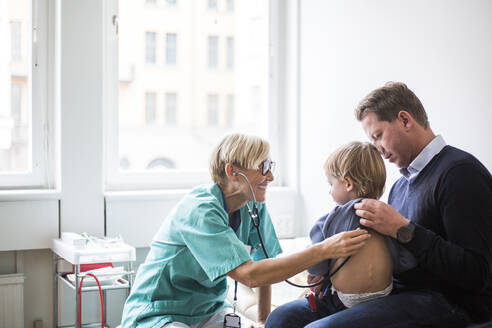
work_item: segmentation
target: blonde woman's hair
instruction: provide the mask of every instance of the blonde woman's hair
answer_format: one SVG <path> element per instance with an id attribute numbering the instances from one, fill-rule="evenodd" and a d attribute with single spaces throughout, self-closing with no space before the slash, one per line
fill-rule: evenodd
<path id="1" fill-rule="evenodd" d="M 386 172 L 384 162 L 376 147 L 369 143 L 365 142 L 361 142 L 353 141 L 339 148 L 329 156 L 324 165 L 325 175 L 330 175 L 338 179 L 350 178 L 354 182 L 356 192 L 358 197 L 379 199 L 383 195 L 386 178 Z"/>
<path id="2" fill-rule="evenodd" d="M 225 166 L 227 162 L 245 169 L 257 169 L 264 160 L 268 158 L 270 150 L 270 145 L 265 139 L 254 136 L 236 133 L 234 134 L 226 135 L 213 150 L 209 162 L 209 170 L 213 181 L 218 184 L 225 184 L 227 181 L 225 171 Z"/>

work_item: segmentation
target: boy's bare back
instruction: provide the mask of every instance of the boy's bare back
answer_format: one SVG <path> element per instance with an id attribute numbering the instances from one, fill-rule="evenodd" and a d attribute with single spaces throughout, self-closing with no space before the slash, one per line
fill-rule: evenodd
<path id="1" fill-rule="evenodd" d="M 370 230 L 371 237 L 365 246 L 346 263 L 331 279 L 334 288 L 339 291 L 345 294 L 354 294 L 378 292 L 388 287 L 392 280 L 392 263 L 389 251 L 384 237 L 375 231 Z M 345 258 L 339 258 L 332 267 L 332 271 L 338 267 L 342 263 Z"/>

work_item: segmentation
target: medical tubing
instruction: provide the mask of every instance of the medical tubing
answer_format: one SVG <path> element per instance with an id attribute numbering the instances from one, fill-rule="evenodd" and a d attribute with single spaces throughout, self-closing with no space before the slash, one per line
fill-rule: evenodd
<path id="1" fill-rule="evenodd" d="M 352 256 L 348 256 L 337 268 L 326 277 L 322 280 L 313 284 L 304 285 L 300 285 L 292 282 L 287 279 L 286 278 L 285 282 L 293 286 L 300 288 L 311 288 L 319 285 L 325 283 L 325 282 L 330 280 L 332 276 L 334 276 L 346 263 L 350 258 Z M 259 230 L 259 227 L 256 227 L 257 231 L 260 241 L 261 246 L 266 257 L 269 258 L 268 254 L 264 245 L 264 243 L 261 234 Z"/>
<path id="2" fill-rule="evenodd" d="M 239 175 L 246 181 L 251 193 L 253 201 L 253 209 L 252 211 L 247 203 L 247 206 L 249 215 L 253 224 L 256 228 L 259 238 L 261 246 L 266 258 L 270 258 L 266 250 L 262 236 L 259 229 L 259 225 L 260 219 L 258 214 L 258 210 L 256 204 L 256 200 L 254 192 L 251 184 L 246 176 L 241 172 L 237 172 L 238 176 Z M 302 288 L 311 288 L 317 286 L 326 282 L 330 280 L 332 276 L 336 274 L 346 263 L 350 258 L 352 256 L 348 256 L 337 268 L 326 277 L 322 280 L 313 284 L 304 285 L 300 285 L 292 282 L 287 279 L 286 278 L 285 282 L 295 287 Z M 257 217 L 257 221 L 253 220 L 255 215 Z"/>
<path id="3" fill-rule="evenodd" d="M 79 324 L 78 328 L 82 327 L 81 315 L 82 309 L 82 300 L 81 298 L 83 281 L 85 277 L 86 276 L 92 276 L 95 280 L 98 286 L 99 290 L 101 306 L 101 328 L 104 328 L 104 305 L 102 289 L 100 283 L 98 279 L 94 274 L 90 273 L 86 273 L 86 275 L 81 278 L 81 280 L 79 286 L 79 296 L 78 294 L 79 300 L 78 322 Z"/>

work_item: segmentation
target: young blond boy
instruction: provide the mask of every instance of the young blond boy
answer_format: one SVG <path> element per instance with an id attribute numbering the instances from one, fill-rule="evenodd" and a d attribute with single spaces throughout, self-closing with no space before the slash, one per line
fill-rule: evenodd
<path id="1" fill-rule="evenodd" d="M 331 188 L 330 193 L 333 199 L 338 205 L 331 212 L 319 219 L 311 229 L 310 237 L 313 244 L 321 241 L 339 232 L 362 228 L 352 206 L 363 198 L 370 198 L 379 199 L 383 193 L 386 179 L 386 171 L 382 157 L 373 145 L 365 142 L 352 142 L 341 147 L 329 156 L 324 165 L 325 172 Z M 370 231 L 372 236 L 368 243 L 345 263 L 342 268 L 331 277 L 331 289 L 325 286 L 321 297 L 328 292 L 337 293 L 338 297 L 345 307 L 349 308 L 363 302 L 388 295 L 393 288 L 392 277 L 393 272 L 401 272 L 407 270 L 416 265 L 416 260 L 410 253 L 390 238 L 385 237 L 374 231 Z M 315 282 L 333 272 L 342 264 L 345 258 L 325 260 L 309 269 L 309 282 Z"/>

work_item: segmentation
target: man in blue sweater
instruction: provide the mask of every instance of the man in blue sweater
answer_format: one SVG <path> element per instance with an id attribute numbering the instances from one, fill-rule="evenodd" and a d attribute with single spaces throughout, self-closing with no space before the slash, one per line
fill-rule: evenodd
<path id="1" fill-rule="evenodd" d="M 318 301 L 318 312 L 312 312 L 307 301 L 298 300 L 284 305 L 270 314 L 266 327 L 304 327 L 315 328 L 348 327 L 353 328 L 388 327 L 465 327 L 473 323 L 487 322 L 492 319 L 492 179 L 488 170 L 472 155 L 446 144 L 443 138 L 434 134 L 429 125 L 426 113 L 419 99 L 404 83 L 391 82 L 372 92 L 362 100 L 356 110 L 356 117 L 360 121 L 365 132 L 384 158 L 398 166 L 403 176 L 393 186 L 390 192 L 388 204 L 374 199 L 365 199 L 354 205 L 361 224 L 393 238 L 414 255 L 419 264 L 414 268 L 394 276 L 394 288 L 390 295 L 357 305 L 348 309 L 343 306 L 335 294 Z M 486 324 L 480 327 L 492 327 Z"/>
<path id="2" fill-rule="evenodd" d="M 492 319 L 492 179 L 488 170 L 472 155 L 446 144 L 441 136 L 435 136 L 429 125 L 426 113 L 419 99 L 402 83 L 391 82 L 369 94 L 359 105 L 356 111 L 357 119 L 362 122 L 363 130 L 385 158 L 398 166 L 403 176 L 392 187 L 387 204 L 376 200 L 367 199 L 356 205 L 356 214 L 362 218 L 359 223 L 396 239 L 417 258 L 419 264 L 416 268 L 395 276 L 395 284 L 399 285 L 399 291 L 388 302 L 388 310 L 398 312 L 403 327 L 414 320 L 422 325 L 446 326 L 447 321 L 457 322 L 465 320 L 460 326 L 464 326 L 469 322 L 483 322 Z M 430 311 L 420 312 L 421 303 L 427 303 Z"/>

